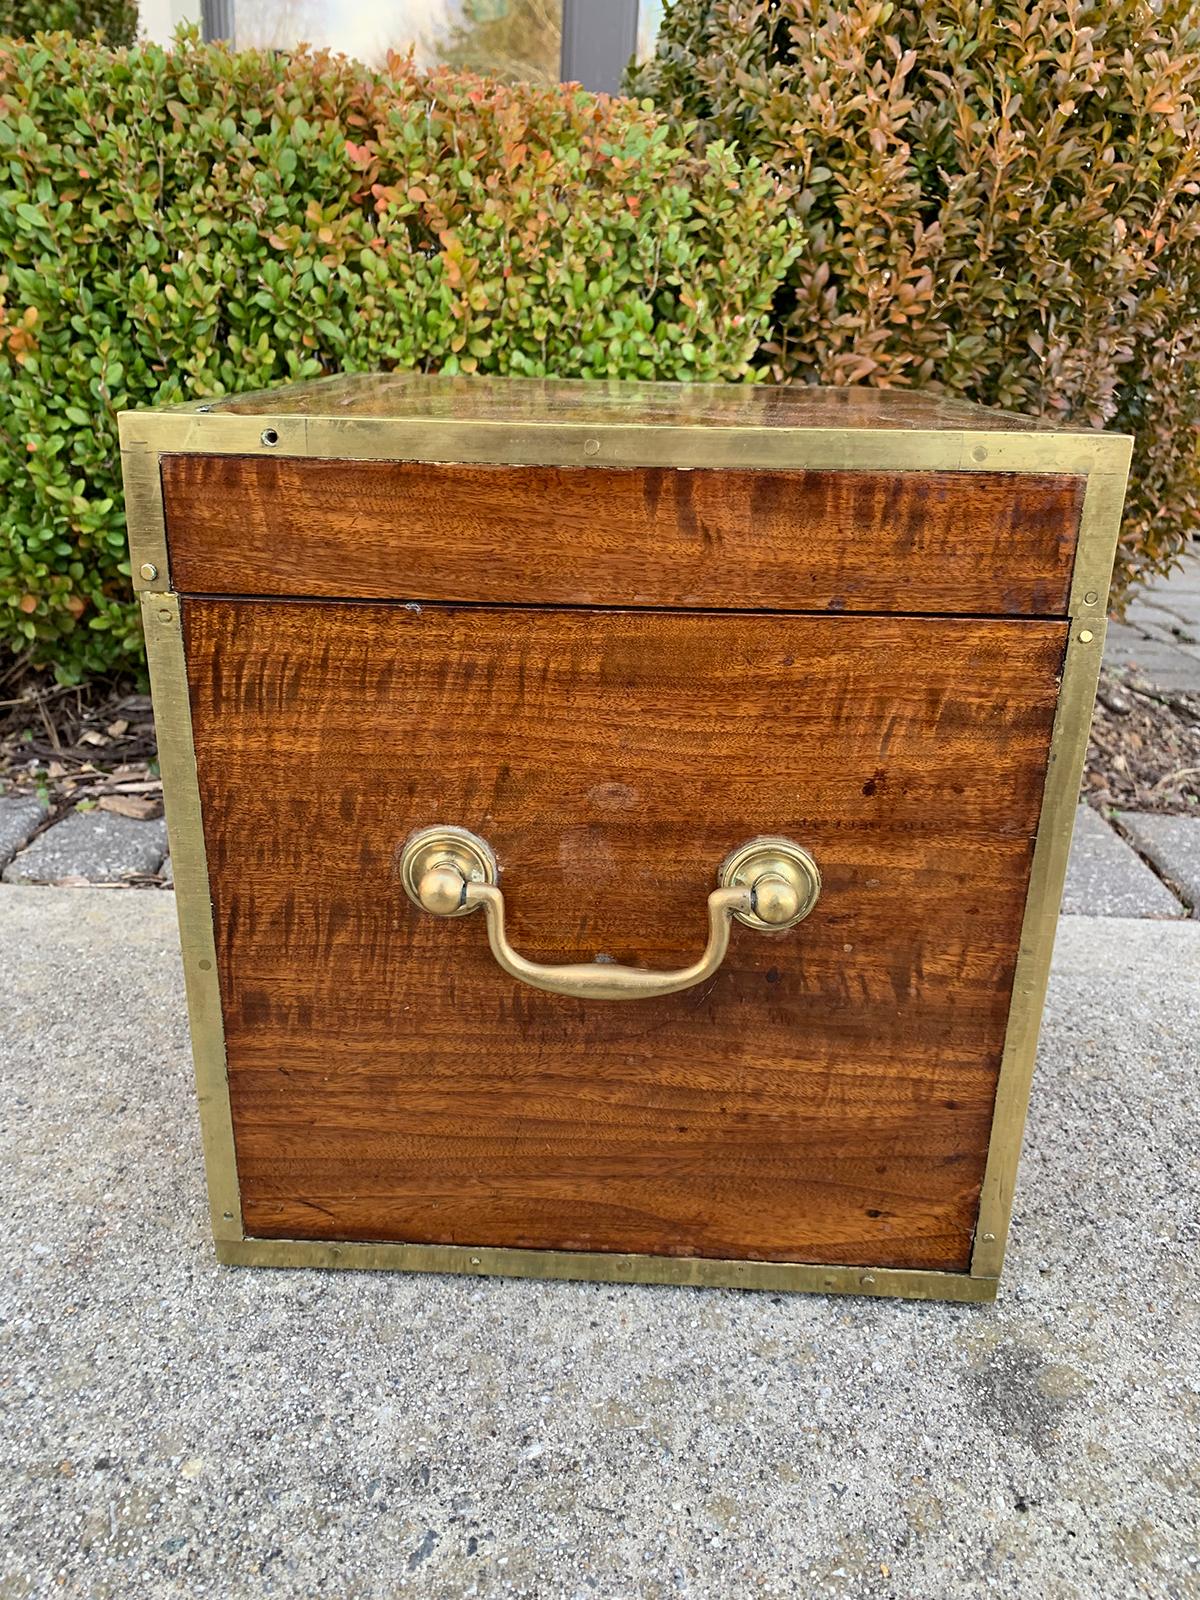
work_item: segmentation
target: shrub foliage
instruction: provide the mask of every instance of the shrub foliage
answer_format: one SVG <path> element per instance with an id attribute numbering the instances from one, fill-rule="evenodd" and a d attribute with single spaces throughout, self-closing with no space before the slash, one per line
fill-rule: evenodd
<path id="1" fill-rule="evenodd" d="M 0 644 L 53 664 L 64 678 L 141 664 L 141 638 L 129 588 L 114 415 L 126 407 L 231 393 L 331 371 L 389 368 L 672 379 L 738 379 L 749 374 L 794 247 L 778 181 L 755 161 L 742 164 L 718 140 L 694 156 L 651 110 L 556 87 L 512 89 L 444 71 L 425 76 L 398 59 L 380 73 L 322 53 L 231 52 L 186 40 L 169 52 L 150 45 L 117 52 L 63 36 L 0 44 Z"/>
<path id="2" fill-rule="evenodd" d="M 30 37 L 36 32 L 69 32 L 81 38 L 99 34 L 107 44 L 113 47 L 132 44 L 137 34 L 138 14 L 136 0 L 0 0 L 0 36 Z"/>
<path id="3" fill-rule="evenodd" d="M 804 236 L 768 347 L 773 377 L 831 384 L 921 385 L 990 404 L 1135 434 L 1134 468 L 1117 570 L 1117 598 L 1136 575 L 1168 569 L 1200 517 L 1200 252 L 1198 248 L 1200 9 L 1190 0 L 676 0 L 667 11 L 655 59 L 631 77 L 632 89 L 663 107 L 680 137 L 720 141 L 761 157 L 788 181 Z"/>
<path id="4" fill-rule="evenodd" d="M 52 664 L 64 678 L 141 664 L 141 640 L 129 590 L 114 414 L 125 407 L 224 394 L 331 371 L 397 367 L 530 374 L 922 385 L 1017 410 L 1133 432 L 1138 442 L 1116 594 L 1137 575 L 1167 568 L 1200 516 L 1199 20 L 1192 0 L 675 0 L 653 61 L 631 79 L 642 105 L 555 87 L 507 88 L 449 70 L 424 75 L 400 59 L 378 72 L 323 53 L 229 52 L 184 36 L 174 48 L 113 49 L 63 34 L 0 42 L 0 646 Z"/>

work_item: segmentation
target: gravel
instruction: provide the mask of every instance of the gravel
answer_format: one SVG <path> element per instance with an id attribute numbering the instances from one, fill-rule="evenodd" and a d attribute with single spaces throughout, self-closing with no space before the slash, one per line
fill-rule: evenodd
<path id="1" fill-rule="evenodd" d="M 276 1272 L 218 1268 L 208 1238 L 171 897 L 14 888 L 0 891 L 0 1055 L 7 1089 L 0 1118 L 0 1175 L 9 1241 L 0 1294 L 0 1595 L 123 1600 L 429 1596 L 654 1597 L 828 1596 L 947 1600 L 993 1594 L 1013 1600 L 1194 1596 L 1200 1583 L 1196 1061 L 1200 1056 L 1200 923 L 1071 918 L 1062 923 L 1007 1275 L 996 1307 L 358 1273 Z"/>

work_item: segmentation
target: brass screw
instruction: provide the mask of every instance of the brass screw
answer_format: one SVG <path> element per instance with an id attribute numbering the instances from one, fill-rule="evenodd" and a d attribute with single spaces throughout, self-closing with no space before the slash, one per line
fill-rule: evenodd
<path id="1" fill-rule="evenodd" d="M 972 449 L 971 453 L 973 460 L 980 463 L 986 460 L 988 455 L 987 448 L 981 445 L 978 445 Z"/>
<path id="2" fill-rule="evenodd" d="M 1095 591 L 1087 591 L 1084 596 L 1084 602 L 1089 605 L 1095 604 L 1098 600 L 1098 593 Z"/>
<path id="3" fill-rule="evenodd" d="M 140 567 L 139 571 L 142 579 L 148 581 L 155 579 L 158 575 L 158 569 L 153 563 L 145 562 Z"/>
<path id="4" fill-rule="evenodd" d="M 1078 635 L 1078 641 L 1086 644 L 1092 642 L 1095 636 L 1091 630 L 1087 629 L 1082 629 Z"/>
<path id="5" fill-rule="evenodd" d="M 597 439 L 587 439 L 584 444 L 584 453 L 589 456 L 594 456 L 599 453 L 600 447 L 600 441 Z"/>
<path id="6" fill-rule="evenodd" d="M 173 619 L 173 614 L 171 610 L 167 609 L 159 609 L 158 614 L 159 620 L 164 623 L 170 623 Z"/>

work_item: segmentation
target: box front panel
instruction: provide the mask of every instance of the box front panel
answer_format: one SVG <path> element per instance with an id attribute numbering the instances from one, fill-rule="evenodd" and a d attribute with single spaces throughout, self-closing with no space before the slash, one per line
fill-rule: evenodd
<path id="1" fill-rule="evenodd" d="M 1056 621 L 573 612 L 184 599 L 183 616 L 244 1221 L 251 1236 L 449 1243 L 965 1270 L 968 1265 L 1066 632 Z M 705 901 L 726 852 L 756 834 L 784 834 L 813 851 L 825 879 L 821 900 L 807 921 L 781 934 L 736 928 L 716 979 L 675 996 L 624 1003 L 554 996 L 518 984 L 495 966 L 480 915 L 443 921 L 410 903 L 397 876 L 398 851 L 412 831 L 438 822 L 469 827 L 495 848 L 515 947 L 545 963 L 599 959 L 663 968 L 687 965 L 705 941 Z"/>
<path id="2" fill-rule="evenodd" d="M 721 609 L 1053 616 L 1066 614 L 1084 484 L 1078 475 L 943 471 L 912 472 L 558 467 L 178 455 L 162 460 L 173 582 L 185 593 Z M 236 538 L 230 539 L 230 505 L 238 506 Z"/>

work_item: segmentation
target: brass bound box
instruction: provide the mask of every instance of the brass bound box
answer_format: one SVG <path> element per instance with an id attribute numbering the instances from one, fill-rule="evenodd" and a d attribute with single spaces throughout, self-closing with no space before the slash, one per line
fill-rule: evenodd
<path id="1" fill-rule="evenodd" d="M 925 397 L 872 391 L 393 377 L 353 376 L 121 419 L 132 557 L 150 655 L 213 1223 L 221 1260 L 268 1265 L 340 1265 L 988 1300 L 1000 1274 L 1047 973 L 1099 663 L 1130 441 Z"/>

